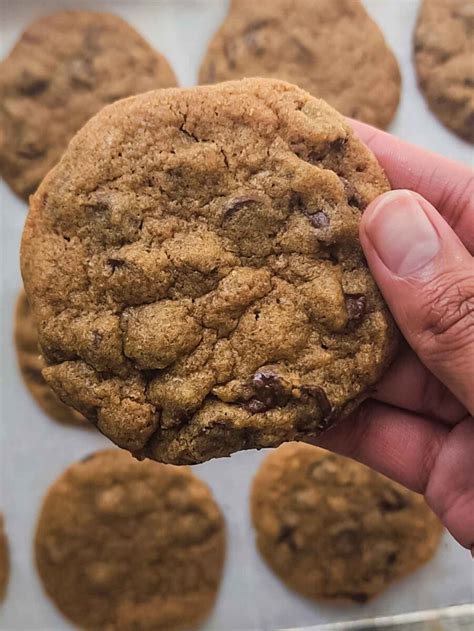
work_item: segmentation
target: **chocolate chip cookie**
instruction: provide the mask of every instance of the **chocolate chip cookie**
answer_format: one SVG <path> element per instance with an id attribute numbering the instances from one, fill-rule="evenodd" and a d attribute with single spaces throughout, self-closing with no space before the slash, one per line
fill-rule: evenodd
<path id="1" fill-rule="evenodd" d="M 421 7 L 415 32 L 414 53 L 419 85 L 425 96 L 430 108 L 443 124 L 469 142 L 474 143 L 474 0 L 423 0 Z"/>
<path id="2" fill-rule="evenodd" d="M 26 199 L 36 188 L 48 171 L 57 163 L 73 135 L 85 122 L 105 105 L 118 99 L 157 88 L 177 85 L 175 75 L 165 58 L 157 52 L 130 26 L 120 18 L 114 15 L 82 11 L 65 11 L 42 17 L 27 28 L 9 55 L 0 65 L 0 173 L 17 194 Z"/>
<path id="3" fill-rule="evenodd" d="M 399 67 L 379 28 L 369 16 L 359 0 L 233 0 L 227 17 L 210 44 L 199 74 L 200 83 L 215 83 L 224 80 L 255 76 L 277 78 L 292 82 L 307 90 L 315 96 L 324 99 L 342 113 L 382 128 L 387 127 L 394 116 L 399 102 L 401 83 Z"/>
<path id="4" fill-rule="evenodd" d="M 436 551 L 442 530 L 441 524 L 420 496 L 356 462 L 311 446 L 293 443 L 282 446 L 267 457 L 254 479 L 251 497 L 251 509 L 258 548 L 267 563 L 291 588 L 313 599 L 348 600 L 363 603 L 383 590 L 393 581 L 413 571 L 432 557 Z"/>
<path id="5" fill-rule="evenodd" d="M 53 483 L 43 503 L 36 533 L 35 548 L 38 571 L 48 594 L 64 615 L 82 628 L 128 631 L 137 630 L 170 631 L 193 628 L 202 622 L 212 608 L 220 582 L 225 552 L 225 529 L 223 517 L 207 486 L 186 468 L 178 468 L 148 461 L 140 463 L 126 452 L 118 449 L 96 453 L 71 466 Z"/>
<path id="6" fill-rule="evenodd" d="M 36 327 L 24 290 L 18 297 L 15 316 L 15 342 L 18 362 L 24 382 L 32 396 L 44 412 L 55 420 L 65 423 L 86 425 L 86 420 L 84 416 L 69 406 L 64 405 L 42 377 L 42 371 L 46 365 L 39 348 Z"/>
<path id="7" fill-rule="evenodd" d="M 0 603 L 4 599 L 7 587 L 9 575 L 9 557 L 8 544 L 4 527 L 4 521 L 3 516 L 4 515 L 0 514 Z"/>
<path id="8" fill-rule="evenodd" d="M 381 167 L 338 112 L 296 87 L 276 80 L 254 79 L 196 88 L 163 90 L 138 96 L 105 108 L 78 133 L 58 166 L 47 177 L 32 200 L 22 242 L 22 270 L 27 294 L 39 326 L 40 343 L 50 365 L 42 373 L 64 403 L 75 406 L 117 444 L 137 454 L 173 464 L 196 463 L 244 449 L 271 446 L 317 433 L 355 408 L 393 357 L 396 335 L 393 322 L 369 272 L 357 236 L 362 209 L 389 186 Z"/>

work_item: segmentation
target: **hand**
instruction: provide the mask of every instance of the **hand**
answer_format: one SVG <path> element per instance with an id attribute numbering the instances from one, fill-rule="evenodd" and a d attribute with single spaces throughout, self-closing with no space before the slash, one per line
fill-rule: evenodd
<path id="1" fill-rule="evenodd" d="M 474 377 L 474 174 L 469 168 L 396 139 L 388 134 L 354 121 L 354 129 L 375 154 L 386 172 L 394 189 L 412 189 L 389 192 L 374 200 L 365 211 L 360 228 L 360 238 L 370 269 L 390 308 L 406 341 L 394 363 L 377 386 L 372 399 L 364 403 L 354 415 L 327 432 L 316 441 L 319 445 L 357 459 L 415 491 L 423 493 L 428 503 L 456 539 L 474 553 Z"/>

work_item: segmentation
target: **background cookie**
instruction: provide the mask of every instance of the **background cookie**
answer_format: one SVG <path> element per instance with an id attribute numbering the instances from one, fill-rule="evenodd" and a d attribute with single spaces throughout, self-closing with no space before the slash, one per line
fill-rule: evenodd
<path id="1" fill-rule="evenodd" d="M 199 75 L 200 83 L 213 83 L 224 80 L 255 76 L 261 76 L 282 79 L 298 85 L 319 98 L 323 98 L 343 114 L 383 128 L 387 127 L 394 115 L 399 102 L 401 78 L 397 61 L 385 41 L 381 31 L 368 15 L 359 0 L 233 0 L 228 16 L 211 41 Z"/>
<path id="2" fill-rule="evenodd" d="M 419 15 L 415 33 L 415 60 L 419 84 L 426 98 L 430 108 L 447 127 L 470 142 L 474 143 L 474 0 L 423 0 Z"/>
<path id="3" fill-rule="evenodd" d="M 93 115 L 105 105 L 121 98 L 153 89 L 177 85 L 174 73 L 165 58 L 153 49 L 136 31 L 120 18 L 114 15 L 82 11 L 67 11 L 46 16 L 32 23 L 23 34 L 9 55 L 0 65 L 0 173 L 17 194 L 27 199 L 53 165 L 57 163 L 75 132 Z"/>
<path id="4" fill-rule="evenodd" d="M 46 364 L 39 350 L 36 326 L 24 291 L 21 291 L 17 301 L 15 317 L 15 342 L 18 362 L 25 384 L 33 397 L 44 412 L 57 421 L 74 424 L 85 424 L 86 420 L 83 415 L 72 408 L 63 404 L 42 377 L 42 371 Z"/>
<path id="5" fill-rule="evenodd" d="M 4 521 L 3 516 L 0 512 L 0 603 L 4 599 L 8 582 L 9 574 L 9 555 L 8 544 L 4 527 Z"/>
<path id="6" fill-rule="evenodd" d="M 224 456 L 240 449 L 270 446 L 318 431 L 352 410 L 392 357 L 396 338 L 392 321 L 365 263 L 357 236 L 361 211 L 376 196 L 389 188 L 382 169 L 339 114 L 327 105 L 292 85 L 270 80 L 257 79 L 189 89 L 155 91 L 105 108 L 80 131 L 57 168 L 49 174 L 32 200 L 22 244 L 22 271 L 28 296 L 40 328 L 41 347 L 51 364 L 43 375 L 63 401 L 76 407 L 120 446 L 164 462 L 187 464 Z"/>
<path id="7" fill-rule="evenodd" d="M 289 586 L 307 596 L 317 599 L 347 599 L 362 603 L 379 593 L 392 581 L 414 570 L 434 556 L 443 527 L 420 496 L 356 462 L 307 445 L 294 443 L 282 446 L 268 456 L 255 476 L 251 497 L 251 510 L 259 550 L 269 565 Z"/>
<path id="8" fill-rule="evenodd" d="M 168 631 L 193 628 L 206 617 L 213 605 L 220 581 L 225 553 L 224 520 L 207 486 L 192 474 L 188 468 L 176 468 L 148 461 L 138 462 L 127 453 L 118 449 L 97 453 L 69 467 L 52 485 L 43 503 L 36 532 L 35 547 L 38 570 L 47 592 L 62 612 L 81 628 L 133 630 L 144 629 Z"/>

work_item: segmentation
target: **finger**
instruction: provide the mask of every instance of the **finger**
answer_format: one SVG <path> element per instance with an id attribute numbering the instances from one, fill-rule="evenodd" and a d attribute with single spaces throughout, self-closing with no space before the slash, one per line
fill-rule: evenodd
<path id="1" fill-rule="evenodd" d="M 432 508 L 440 517 L 445 525 L 461 543 L 472 548 L 474 544 L 474 460 L 472 456 L 474 448 L 474 419 L 470 418 L 461 423 L 450 432 L 434 464 L 425 493 L 425 497 Z"/>
<path id="2" fill-rule="evenodd" d="M 450 430 L 449 426 L 425 417 L 374 401 L 368 400 L 355 413 L 318 437 L 314 442 L 318 445 L 359 461 L 395 480 L 414 491 L 421 493 L 425 491 L 434 462 Z"/>
<path id="3" fill-rule="evenodd" d="M 470 417 L 451 429 L 441 423 L 373 401 L 363 404 L 354 415 L 329 430 L 313 442 L 318 445 L 359 461 L 419 493 L 424 493 L 428 503 L 458 541 L 468 549 L 474 544 L 474 461 L 472 457 L 474 446 L 474 421 Z"/>
<path id="4" fill-rule="evenodd" d="M 435 377 L 428 370 L 420 361 L 411 349 L 405 347 L 399 354 L 389 369 L 378 383 L 372 397 L 377 400 L 383 402 L 436 419 L 449 424 L 455 424 L 468 415 L 467 410 L 448 389 Z"/>
<path id="5" fill-rule="evenodd" d="M 387 133 L 360 122 L 351 120 L 351 124 L 364 143 L 371 149 L 386 172 L 393 188 L 415 190 L 437 208 L 458 235 L 470 252 L 474 253 L 474 171 L 468 167 L 403 141 Z"/>
<path id="6" fill-rule="evenodd" d="M 360 239 L 371 270 L 405 338 L 426 367 L 445 384 L 472 414 L 474 410 L 474 390 L 472 386 L 474 377 L 474 260 L 445 221 L 429 203 L 417 194 L 407 191 L 392 191 L 374 200 L 366 210 L 361 221 Z"/>

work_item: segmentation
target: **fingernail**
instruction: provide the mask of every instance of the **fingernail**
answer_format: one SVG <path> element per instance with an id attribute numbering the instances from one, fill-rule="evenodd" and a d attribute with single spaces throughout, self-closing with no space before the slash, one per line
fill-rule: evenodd
<path id="1" fill-rule="evenodd" d="M 383 263 L 393 273 L 400 277 L 417 276 L 425 269 L 437 254 L 440 248 L 439 236 L 416 195 L 407 190 L 396 190 L 385 194 L 372 203 L 368 210 L 369 217 L 365 225 L 365 232 Z"/>

